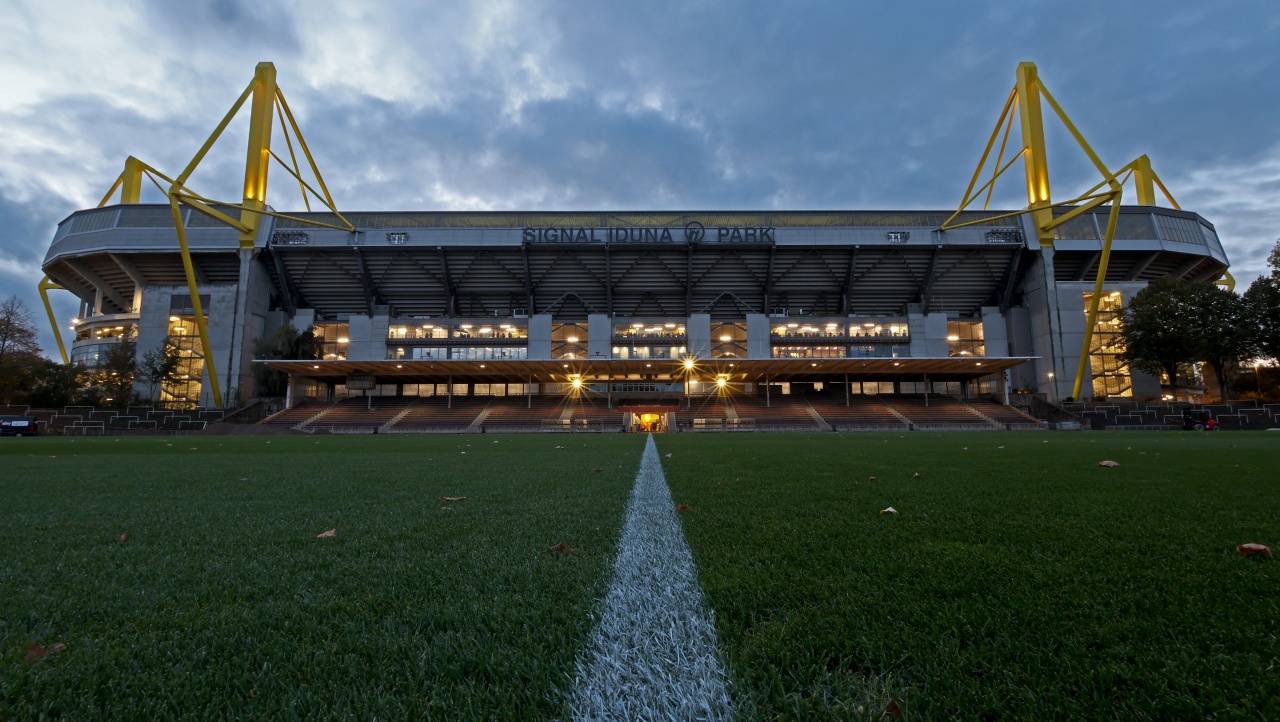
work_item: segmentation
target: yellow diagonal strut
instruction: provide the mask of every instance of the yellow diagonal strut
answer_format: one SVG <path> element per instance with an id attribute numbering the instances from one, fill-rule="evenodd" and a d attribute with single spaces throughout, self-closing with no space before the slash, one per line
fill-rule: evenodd
<path id="1" fill-rule="evenodd" d="M 1154 205 L 1157 187 L 1175 210 L 1179 205 L 1152 169 L 1149 158 L 1143 155 L 1113 173 L 1105 165 L 1039 78 L 1035 64 L 1023 62 L 1018 65 L 1015 83 L 958 208 L 941 226 L 942 230 L 982 224 L 1009 217 L 1032 214 L 1041 246 L 1053 246 L 1057 228 L 1077 216 L 1109 203 L 1110 210 L 1086 325 L 1079 364 L 1073 387 L 1073 397 L 1079 399 L 1113 242 L 1124 185 L 1130 176 L 1134 179 L 1140 205 Z M 1051 197 L 1041 104 L 1043 98 L 1097 170 L 1102 180 L 1074 199 L 1054 202 Z M 1027 207 L 1023 210 L 964 221 L 957 220 L 966 209 L 985 193 L 984 211 L 988 206 L 995 182 L 1018 158 L 1023 158 L 1026 174 Z M 990 181 L 975 189 L 1003 127 L 1006 139 L 1017 112 L 1022 134 L 1022 149 L 1003 165 L 1004 141 L 997 155 Z M 1053 208 L 1071 205 L 1071 210 L 1055 218 Z M 1234 281 L 1226 274 L 1219 283 L 1229 285 Z"/>

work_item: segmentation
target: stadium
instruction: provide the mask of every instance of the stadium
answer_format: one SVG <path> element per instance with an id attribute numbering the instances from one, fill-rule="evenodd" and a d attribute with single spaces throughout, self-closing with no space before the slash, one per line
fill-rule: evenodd
<path id="1" fill-rule="evenodd" d="M 138 354 L 173 343 L 182 357 L 181 373 L 163 385 L 160 404 L 173 409 L 235 409 L 255 399 L 254 364 L 288 373 L 287 410 L 271 419 L 284 424 L 352 431 L 576 429 L 590 430 L 1000 428 L 1043 425 L 1033 407 L 1077 399 L 1162 397 L 1162 380 L 1130 368 L 1118 355 L 1116 318 L 1132 295 L 1165 274 L 1196 283 L 1231 283 L 1226 256 L 1211 221 L 1179 207 L 1144 156 L 1114 171 L 1101 162 L 1040 81 L 1032 64 L 1024 63 L 958 210 L 504 212 L 338 211 L 268 64 L 263 62 L 240 100 L 183 173 L 171 178 L 132 157 L 100 207 L 75 211 L 59 225 L 43 264 L 42 293 L 58 288 L 76 295 L 80 309 L 64 359 L 92 369 L 121 338 L 135 338 Z M 215 201 L 188 188 L 187 179 L 228 122 L 252 99 L 244 201 Z M 1098 169 L 1101 182 L 1079 196 L 1051 199 L 1041 101 L 1057 114 Z M 323 348 L 317 359 L 255 360 L 254 344 L 284 326 L 313 330 Z M 274 160 L 319 203 L 324 210 L 280 211 L 266 204 L 267 166 Z M 1027 208 L 987 209 L 995 181 L 1020 161 L 1026 172 Z M 166 190 L 167 204 L 138 203 L 145 178 Z M 271 145 L 273 118 L 288 144 L 288 162 Z M 1137 203 L 1123 203 L 1131 179 Z"/>

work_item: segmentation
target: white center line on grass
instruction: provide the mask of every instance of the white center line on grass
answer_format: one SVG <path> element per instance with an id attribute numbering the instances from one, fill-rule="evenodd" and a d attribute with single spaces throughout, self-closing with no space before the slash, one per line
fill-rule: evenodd
<path id="1" fill-rule="evenodd" d="M 726 720 L 732 712 L 723 668 L 718 656 L 713 616 L 704 606 L 692 557 L 675 512 L 653 437 L 649 437 L 629 504 L 612 581 L 590 646 L 578 659 L 571 708 L 572 720 Z"/>

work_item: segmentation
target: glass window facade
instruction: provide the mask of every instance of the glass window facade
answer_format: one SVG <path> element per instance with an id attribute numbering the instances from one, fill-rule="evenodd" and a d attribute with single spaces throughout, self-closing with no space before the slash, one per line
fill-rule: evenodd
<path id="1" fill-rule="evenodd" d="M 1125 348 L 1123 338 L 1120 332 L 1123 303 L 1119 292 L 1112 292 L 1103 295 L 1099 303 L 1099 308 L 1091 339 L 1089 358 L 1090 368 L 1093 381 L 1093 398 L 1114 397 L 1124 398 L 1133 396 L 1130 365 L 1120 357 Z M 1087 313 L 1093 294 L 1087 291 L 1083 296 L 1084 312 Z"/>
<path id="2" fill-rule="evenodd" d="M 552 325 L 552 358 L 578 359 L 587 357 L 588 351 L 587 341 L 588 337 L 588 329 L 586 324 L 578 323 L 560 323 Z"/>
<path id="3" fill-rule="evenodd" d="M 204 361 L 203 352 L 194 315 L 170 315 L 166 340 L 178 351 L 179 363 L 172 379 L 161 384 L 159 399 L 161 406 L 172 408 L 192 408 L 199 405 L 202 386 Z"/>
<path id="4" fill-rule="evenodd" d="M 985 357 L 985 347 L 983 325 L 981 321 L 958 320 L 948 322 L 948 344 L 949 356 L 954 357 Z"/>
<path id="5" fill-rule="evenodd" d="M 311 328 L 320 347 L 320 357 L 325 360 L 345 360 L 347 356 L 349 325 L 345 324 L 329 323 L 331 324 L 316 324 Z"/>
<path id="6" fill-rule="evenodd" d="M 746 324 L 742 322 L 712 322 L 711 327 L 711 358 L 745 358 L 747 354 L 747 339 Z"/>

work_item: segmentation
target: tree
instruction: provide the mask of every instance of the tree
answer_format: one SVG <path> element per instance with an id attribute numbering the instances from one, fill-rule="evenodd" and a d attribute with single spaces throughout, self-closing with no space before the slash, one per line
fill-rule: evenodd
<path id="1" fill-rule="evenodd" d="M 149 386 L 149 399 L 154 406 L 160 388 L 162 384 L 173 380 L 181 362 L 181 357 L 176 344 L 170 339 L 165 341 L 162 347 L 152 349 L 145 352 L 137 365 L 137 375 Z"/>
<path id="2" fill-rule="evenodd" d="M 1244 297 L 1251 326 L 1255 328 L 1257 336 L 1256 352 L 1261 356 L 1273 360 L 1280 360 L 1280 241 L 1277 241 L 1268 258 L 1271 273 L 1254 281 L 1246 291 Z"/>
<path id="3" fill-rule="evenodd" d="M 1249 324 L 1254 328 L 1256 336 L 1256 351 L 1260 356 L 1274 360 L 1280 359 L 1280 278 L 1274 275 L 1270 277 L 1260 277 L 1252 283 L 1243 296 L 1247 309 Z"/>
<path id="4" fill-rule="evenodd" d="M 32 407 L 43 408 L 60 408 L 71 404 L 82 394 L 83 386 L 79 368 L 73 365 L 67 365 L 41 358 L 40 364 L 33 375 L 27 401 Z"/>
<path id="5" fill-rule="evenodd" d="M 21 299 L 14 295 L 0 303 L 0 402 L 7 404 L 13 402 L 17 393 L 29 387 L 32 368 L 40 358 L 41 349 L 38 344 L 34 320 L 30 311 Z"/>
<path id="6" fill-rule="evenodd" d="M 1252 356 L 1256 352 L 1258 335 L 1256 327 L 1251 323 L 1248 304 L 1241 296 L 1215 285 L 1198 285 L 1191 286 L 1192 314 L 1189 320 L 1196 342 L 1196 359 L 1206 362 L 1219 380 L 1223 401 L 1230 398 L 1229 374 L 1239 362 Z"/>
<path id="7" fill-rule="evenodd" d="M 318 358 L 320 354 L 320 343 L 310 328 L 300 332 L 286 324 L 267 337 L 254 342 L 254 358 L 261 360 L 308 360 Z M 254 368 L 254 376 L 257 396 L 268 397 L 281 397 L 287 395 L 288 377 L 286 373 L 270 369 L 258 363 Z"/>
<path id="8" fill-rule="evenodd" d="M 111 345 L 104 354 L 104 362 L 95 372 L 92 383 L 98 390 L 99 403 L 123 409 L 133 400 L 133 383 L 137 372 L 136 353 L 136 344 L 132 336 L 123 336 L 119 343 Z"/>
<path id="9" fill-rule="evenodd" d="M 1177 366 L 1198 360 L 1197 331 L 1189 321 L 1196 306 L 1193 289 L 1190 284 L 1170 276 L 1165 276 L 1151 283 L 1132 297 L 1122 317 L 1121 331 L 1126 347 L 1121 356 L 1137 369 L 1158 376 L 1163 371 L 1176 392 Z"/>

